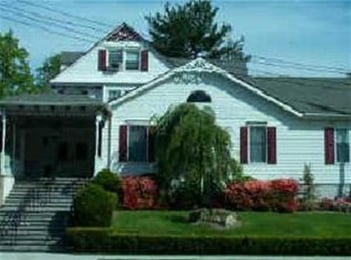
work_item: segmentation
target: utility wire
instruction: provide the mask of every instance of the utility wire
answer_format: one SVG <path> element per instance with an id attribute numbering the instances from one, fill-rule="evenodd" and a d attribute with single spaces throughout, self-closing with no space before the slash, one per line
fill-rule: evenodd
<path id="1" fill-rule="evenodd" d="M 290 67 L 287 65 L 291 65 L 291 68 L 302 70 L 317 72 L 323 72 L 336 73 L 345 74 L 351 71 L 341 67 L 337 67 L 318 65 L 300 63 L 286 60 L 286 59 L 265 57 L 260 55 L 251 55 L 251 57 L 258 59 L 257 64 L 279 67 L 282 65 L 286 67 Z M 77 19 L 84 20 L 93 23 L 97 24 L 106 28 L 109 27 L 110 29 L 113 25 L 82 17 L 70 14 L 70 13 L 59 10 L 40 4 L 34 3 L 24 0 L 17 0 L 17 2 L 34 7 L 41 8 L 52 12 L 59 13 L 72 18 Z M 98 29 L 94 27 L 95 30 Z M 106 32 L 108 31 L 103 31 Z"/>
<path id="2" fill-rule="evenodd" d="M 25 21 L 19 20 L 15 18 L 7 16 L 0 14 L 0 17 L 7 20 L 20 24 L 28 26 L 32 28 L 37 28 L 52 34 L 55 34 L 63 37 L 68 38 L 74 39 L 83 42 L 94 43 L 94 41 L 85 38 L 77 37 L 79 36 L 74 36 L 61 32 L 54 31 L 44 26 L 43 26 Z"/>
<path id="3" fill-rule="evenodd" d="M 317 68 L 323 68 L 333 70 L 337 70 L 345 72 L 348 72 L 348 70 L 344 68 L 340 67 L 328 66 L 311 64 L 299 63 L 300 62 L 289 61 L 284 59 L 278 58 L 274 58 L 266 57 L 258 55 L 253 54 L 251 57 L 266 61 L 277 62 L 275 63 L 286 64 L 295 65 L 299 66 Z"/>
<path id="4" fill-rule="evenodd" d="M 32 16 L 37 17 L 51 21 L 57 22 L 60 23 L 69 24 L 70 26 L 74 26 L 92 30 L 105 33 L 108 33 L 108 31 L 100 29 L 97 28 L 92 26 L 74 22 L 69 21 L 55 18 L 48 16 L 43 15 L 37 12 L 30 11 L 25 9 L 11 6 L 8 5 L 3 3 L 4 2 L 0 2 L 0 5 L 6 8 L 8 8 L 32 15 Z"/>
<path id="5" fill-rule="evenodd" d="M 52 8 L 45 5 L 35 3 L 24 0 L 17 0 L 17 2 L 30 6 L 38 7 L 39 8 L 52 12 L 56 13 L 60 13 L 61 15 L 65 15 L 65 16 L 80 20 L 83 20 L 87 22 L 95 24 L 100 26 L 107 27 L 111 28 L 113 25 L 102 22 L 97 21 L 80 16 L 74 15 L 64 11 L 60 10 L 56 8 Z"/>
<path id="6" fill-rule="evenodd" d="M 81 32 L 72 28 L 61 24 L 56 22 L 50 22 L 50 26 L 52 26 L 57 27 L 76 34 L 86 37 L 88 37 L 97 41 L 100 39 L 96 36 L 88 33 Z M 0 10 L 4 10 L 4 11 L 18 15 L 18 17 L 24 18 L 29 20 L 33 22 L 42 23 L 48 24 L 48 22 L 44 20 L 36 18 L 32 16 L 24 14 L 20 12 L 12 10 L 8 8 L 5 8 L 0 6 Z"/>

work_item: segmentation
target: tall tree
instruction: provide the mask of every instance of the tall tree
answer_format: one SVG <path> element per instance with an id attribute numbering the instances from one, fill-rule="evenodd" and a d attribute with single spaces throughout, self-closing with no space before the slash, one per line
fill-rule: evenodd
<path id="1" fill-rule="evenodd" d="M 200 198 L 196 200 L 208 205 L 209 201 L 217 191 L 220 191 L 225 181 L 242 174 L 240 168 L 230 154 L 231 144 L 230 135 L 223 129 L 215 124 L 215 117 L 213 112 L 208 106 L 201 110 L 194 104 L 185 103 L 171 108 L 161 117 L 157 119 L 156 136 L 156 146 L 157 158 L 159 170 L 158 179 L 163 190 L 170 190 L 172 183 L 183 180 L 186 185 L 191 185 L 197 192 L 193 193 Z"/>
<path id="2" fill-rule="evenodd" d="M 167 2 L 164 7 L 163 13 L 158 12 L 154 15 L 145 16 L 149 26 L 149 32 L 152 38 L 153 46 L 161 53 L 167 56 L 173 57 L 194 58 L 200 55 L 211 58 L 224 59 L 231 58 L 234 54 L 242 60 L 248 59 L 242 51 L 243 39 L 226 43 L 227 36 L 231 31 L 231 25 L 227 24 L 219 25 L 215 20 L 218 11 L 218 7 L 213 7 L 210 0 L 191 0 L 182 5 L 179 4 L 173 5 Z"/>
<path id="3" fill-rule="evenodd" d="M 43 90 L 49 90 L 50 88 L 50 80 L 54 78 L 58 73 L 59 75 L 61 64 L 61 54 L 57 54 L 52 56 L 51 56 L 45 60 L 42 66 L 37 69 L 37 75 L 36 80 L 39 87 Z"/>
<path id="4" fill-rule="evenodd" d="M 21 47 L 18 39 L 14 37 L 11 29 L 9 32 L 2 34 L 0 32 L 0 98 L 8 95 L 12 95 L 24 93 L 31 93 L 36 91 L 36 88 L 34 84 L 34 79 L 30 71 L 30 68 L 28 60 L 29 55 L 25 48 Z"/>

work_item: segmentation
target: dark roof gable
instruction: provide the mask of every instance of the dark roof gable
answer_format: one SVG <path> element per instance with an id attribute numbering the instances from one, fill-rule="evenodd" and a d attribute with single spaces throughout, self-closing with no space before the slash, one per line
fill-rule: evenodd
<path id="1" fill-rule="evenodd" d="M 125 23 L 123 23 L 115 29 L 110 33 L 107 35 L 106 40 L 109 41 L 142 41 L 144 40 L 142 36 L 133 29 L 132 27 Z"/>

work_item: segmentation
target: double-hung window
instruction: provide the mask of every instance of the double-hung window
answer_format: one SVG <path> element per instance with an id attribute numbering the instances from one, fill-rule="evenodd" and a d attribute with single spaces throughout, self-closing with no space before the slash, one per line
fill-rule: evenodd
<path id="1" fill-rule="evenodd" d="M 249 128 L 250 138 L 249 137 L 250 143 L 250 162 L 266 162 L 267 160 L 267 131 L 265 126 L 253 126 Z"/>
<path id="2" fill-rule="evenodd" d="M 325 144 L 325 164 L 333 164 L 337 162 L 341 163 L 350 162 L 350 153 L 349 134 L 348 129 L 335 129 L 331 127 L 327 127 L 329 128 L 325 128 L 324 132 Z"/>
<path id="3" fill-rule="evenodd" d="M 150 126 L 142 125 L 121 125 L 119 131 L 119 162 L 154 162 L 154 140 L 155 142 L 154 133 L 154 127 Z"/>
<path id="4" fill-rule="evenodd" d="M 123 51 L 120 49 L 111 49 L 113 50 L 109 50 L 109 69 L 116 70 L 122 69 L 121 68 L 121 66 L 123 62 Z"/>
<path id="5" fill-rule="evenodd" d="M 244 164 L 251 163 L 260 163 L 277 164 L 277 140 L 276 127 L 268 126 L 264 123 L 258 123 L 256 124 L 249 124 L 240 128 L 240 162 Z"/>
<path id="6" fill-rule="evenodd" d="M 346 129 L 336 129 L 336 161 L 339 162 L 349 162 L 350 160 L 350 152 L 349 137 L 348 130 Z"/>
<path id="7" fill-rule="evenodd" d="M 149 53 L 147 49 L 133 48 L 109 48 L 105 49 L 100 49 L 98 52 L 98 63 L 97 65 L 98 71 L 115 71 L 115 72 L 123 70 L 148 71 L 149 69 Z"/>
<path id="8" fill-rule="evenodd" d="M 139 70 L 140 64 L 140 54 L 139 50 L 126 50 L 126 56 L 125 69 L 128 70 Z"/>

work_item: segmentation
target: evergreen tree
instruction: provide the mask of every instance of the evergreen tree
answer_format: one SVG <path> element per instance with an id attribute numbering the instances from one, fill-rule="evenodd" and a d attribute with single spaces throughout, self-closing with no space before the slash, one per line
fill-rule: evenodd
<path id="1" fill-rule="evenodd" d="M 218 7 L 213 7 L 210 0 L 191 0 L 182 5 L 171 5 L 166 2 L 163 13 L 158 12 L 154 15 L 147 16 L 146 19 L 149 25 L 149 32 L 152 38 L 152 43 L 156 50 L 165 55 L 171 57 L 194 58 L 200 55 L 211 58 L 222 59 L 230 58 L 231 62 L 234 54 L 242 60 L 247 60 L 250 58 L 244 54 L 242 50 L 243 44 L 243 38 L 238 41 L 230 41 L 226 42 L 226 38 L 231 31 L 231 27 L 228 23 L 220 25 L 214 21 L 218 11 Z"/>
<path id="2" fill-rule="evenodd" d="M 28 60 L 28 53 L 25 48 L 21 47 L 19 44 L 19 40 L 14 37 L 12 31 L 2 34 L 0 32 L 0 98 L 8 95 L 12 95 L 24 93 L 31 93 L 36 92 L 36 88 L 34 84 L 34 79 L 30 71 Z"/>

